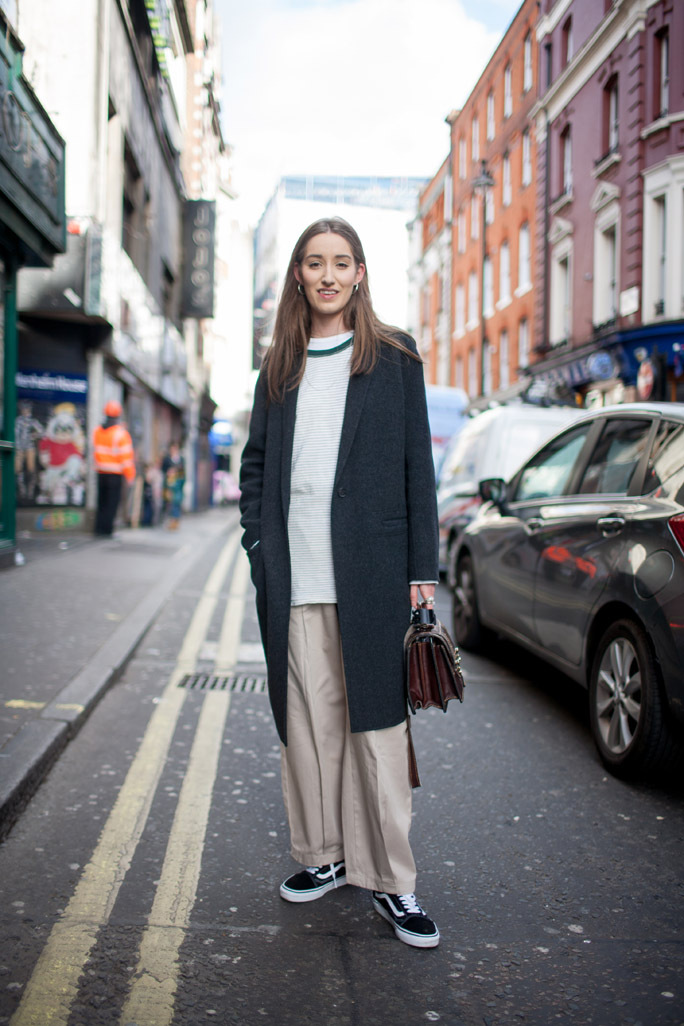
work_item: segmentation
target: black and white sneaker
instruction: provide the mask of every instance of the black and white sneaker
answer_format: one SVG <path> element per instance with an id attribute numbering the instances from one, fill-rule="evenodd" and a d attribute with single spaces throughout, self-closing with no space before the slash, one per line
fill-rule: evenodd
<path id="1" fill-rule="evenodd" d="M 284 899 L 291 902 L 306 902 L 315 900 L 333 889 L 346 885 L 346 874 L 344 861 L 317 867 L 309 867 L 291 876 L 280 885 L 280 896 Z"/>
<path id="2" fill-rule="evenodd" d="M 405 943 L 411 946 L 426 948 L 438 946 L 440 936 L 437 926 L 426 914 L 418 903 L 414 894 L 399 895 L 373 891 L 372 898 L 375 910 L 393 926 L 396 936 Z"/>

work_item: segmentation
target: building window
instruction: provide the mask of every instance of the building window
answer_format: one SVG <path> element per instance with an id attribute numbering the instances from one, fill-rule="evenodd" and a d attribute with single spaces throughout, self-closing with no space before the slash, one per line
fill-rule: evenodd
<path id="1" fill-rule="evenodd" d="M 458 149 L 459 173 L 459 178 L 464 181 L 466 177 L 467 161 L 467 150 L 466 141 L 462 136 L 459 140 Z"/>
<path id="2" fill-rule="evenodd" d="M 574 54 L 573 43 L 573 34 L 572 17 L 568 17 L 564 23 L 562 29 L 562 38 L 561 43 L 562 51 L 562 63 L 564 67 L 571 61 Z"/>
<path id="3" fill-rule="evenodd" d="M 500 247 L 499 262 L 499 303 L 502 305 L 511 300 L 510 258 L 510 250 L 508 242 L 503 242 Z"/>
<path id="4" fill-rule="evenodd" d="M 527 318 L 522 318 L 519 323 L 518 340 L 518 367 L 523 368 L 529 366 L 529 324 Z"/>
<path id="5" fill-rule="evenodd" d="M 484 261 L 483 274 L 484 296 L 484 316 L 489 317 L 493 314 L 494 310 L 493 268 L 491 258 L 487 256 Z"/>
<path id="6" fill-rule="evenodd" d="M 504 70 L 504 117 L 507 118 L 511 116 L 513 111 L 512 82 L 512 71 L 511 66 L 509 63 Z"/>
<path id="7" fill-rule="evenodd" d="M 166 263 L 162 262 L 162 274 L 161 287 L 162 311 L 165 318 L 172 321 L 176 320 L 176 299 L 177 287 L 176 278 Z"/>
<path id="8" fill-rule="evenodd" d="M 667 269 L 667 208 L 666 197 L 663 195 L 655 198 L 656 229 L 657 261 L 655 315 L 661 315 L 665 313 L 666 305 Z"/>
<path id="9" fill-rule="evenodd" d="M 532 88 L 533 80 L 532 55 L 532 41 L 529 31 L 524 40 L 523 59 L 523 92 L 527 92 Z"/>
<path id="10" fill-rule="evenodd" d="M 531 136 L 529 128 L 524 130 L 522 138 L 522 182 L 523 186 L 529 185 L 532 180 Z"/>
<path id="11" fill-rule="evenodd" d="M 484 378 L 482 391 L 484 395 L 489 395 L 492 391 L 492 358 L 491 347 L 488 340 L 484 338 L 483 345 L 483 364 Z"/>
<path id="12" fill-rule="evenodd" d="M 519 234 L 518 277 L 518 288 L 523 291 L 530 286 L 531 282 L 530 238 L 529 224 L 525 223 L 520 227 Z"/>
<path id="13" fill-rule="evenodd" d="M 471 152 L 472 160 L 476 161 L 480 159 L 479 154 L 480 150 L 479 145 L 479 121 L 477 117 L 474 117 L 472 122 L 471 131 Z"/>
<path id="14" fill-rule="evenodd" d="M 656 89 L 655 93 L 656 103 L 655 118 L 667 116 L 669 109 L 669 67 L 670 63 L 669 32 L 667 28 L 656 34 L 656 58 L 655 62 L 656 78 Z"/>
<path id="15" fill-rule="evenodd" d="M 463 389 L 464 385 L 463 376 L 463 359 L 461 355 L 456 358 L 456 365 L 455 384 L 457 388 Z"/>
<path id="16" fill-rule="evenodd" d="M 617 221 L 609 224 L 598 224 L 595 233 L 594 266 L 594 290 L 593 319 L 595 327 L 614 323 L 618 312 L 618 242 Z"/>
<path id="17" fill-rule="evenodd" d="M 485 217 L 487 225 L 491 225 L 494 220 L 494 195 L 492 186 L 485 189 Z"/>
<path id="18" fill-rule="evenodd" d="M 475 240 L 479 238 L 479 210 L 480 204 L 476 195 L 471 196 L 471 239 Z"/>
<path id="19" fill-rule="evenodd" d="M 466 249 L 466 216 L 462 208 L 457 215 L 457 245 L 459 254 L 465 253 Z"/>
<path id="20" fill-rule="evenodd" d="M 561 151 L 561 193 L 569 196 L 572 192 L 572 136 L 570 126 L 567 126 L 560 137 Z"/>
<path id="21" fill-rule="evenodd" d="M 508 387 L 510 383 L 509 358 L 509 346 L 508 333 L 505 329 L 500 333 L 499 344 L 499 387 L 503 389 Z"/>
<path id="22" fill-rule="evenodd" d="M 552 82 L 553 68 L 553 57 L 552 44 L 549 42 L 544 45 L 545 82 L 546 88 L 550 87 Z"/>
<path id="23" fill-rule="evenodd" d="M 510 205 L 512 197 L 511 163 L 509 154 L 505 154 L 503 158 L 502 177 L 502 204 L 505 208 Z"/>
<path id="24" fill-rule="evenodd" d="M 468 394 L 471 398 L 477 396 L 478 392 L 478 386 L 476 368 L 476 353 L 474 349 L 470 349 L 468 353 Z"/>
<path id="25" fill-rule="evenodd" d="M 619 144 L 618 93 L 618 78 L 616 74 L 609 81 L 604 91 L 603 98 L 604 118 L 603 141 L 603 151 L 604 155 L 616 152 Z"/>
<path id="26" fill-rule="evenodd" d="M 127 141 L 124 143 L 124 171 L 122 213 L 122 246 L 143 278 L 147 280 L 148 270 L 148 245 L 149 237 L 147 221 L 149 198 L 146 192 L 144 182 L 132 152 Z"/>
<path id="27" fill-rule="evenodd" d="M 552 345 L 558 345 L 569 341 L 571 334 L 571 260 L 569 251 L 565 249 L 553 257 L 551 280 L 551 294 L 550 341 Z"/>
<path id="28" fill-rule="evenodd" d="M 463 284 L 459 283 L 456 287 L 455 292 L 455 334 L 459 336 L 463 335 L 465 331 L 466 320 L 465 301 L 465 292 Z"/>
<path id="29" fill-rule="evenodd" d="M 486 135 L 488 140 L 493 140 L 495 135 L 495 108 L 493 92 L 490 91 L 487 97 L 486 116 Z"/>
<path id="30" fill-rule="evenodd" d="M 468 318 L 467 325 L 469 329 L 477 325 L 479 320 L 478 299 L 478 283 L 476 271 L 470 271 L 468 281 L 468 311 L 467 316 Z"/>

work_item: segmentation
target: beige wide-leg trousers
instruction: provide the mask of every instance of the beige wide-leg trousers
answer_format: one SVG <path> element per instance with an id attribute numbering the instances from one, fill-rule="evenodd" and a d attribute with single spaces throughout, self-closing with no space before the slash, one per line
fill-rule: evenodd
<path id="1" fill-rule="evenodd" d="M 291 852 L 294 859 L 307 866 L 319 866 L 345 859 L 347 882 L 365 888 L 399 894 L 415 892 L 416 869 L 409 842 L 412 796 L 408 775 L 407 725 L 403 723 L 388 729 L 359 733 L 350 733 L 337 609 L 335 604 L 313 604 L 292 607 L 289 628 L 289 669 L 287 725 L 288 746 L 281 746 L 283 794 L 291 832 Z"/>

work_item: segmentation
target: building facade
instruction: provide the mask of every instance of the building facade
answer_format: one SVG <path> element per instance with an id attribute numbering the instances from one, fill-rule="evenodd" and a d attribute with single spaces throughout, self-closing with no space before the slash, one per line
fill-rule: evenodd
<path id="1" fill-rule="evenodd" d="M 42 429 L 42 439 L 56 432 L 69 432 L 82 457 L 62 469 L 46 456 L 36 477 L 19 483 L 25 527 L 46 527 L 51 523 L 86 524 L 95 503 L 95 478 L 88 443 L 107 399 L 119 399 L 135 445 L 140 481 L 146 466 L 158 464 L 172 439 L 185 444 L 188 467 L 187 506 L 208 500 L 208 487 L 201 481 L 202 435 L 209 432 L 211 414 L 200 322 L 213 314 L 213 223 L 205 205 L 193 235 L 193 206 L 183 163 L 198 120 L 188 118 L 188 104 L 194 104 L 197 91 L 211 111 L 214 96 L 189 65 L 196 55 L 200 0 L 192 6 L 184 0 L 64 0 L 58 6 L 47 0 L 18 5 L 19 28 L 32 58 L 26 72 L 36 87 L 46 91 L 56 124 L 67 141 L 66 206 L 68 221 L 68 249 L 50 272 L 22 271 L 19 286 L 20 317 L 18 399 Z M 69 396 L 38 391 L 55 380 L 75 384 L 84 399 L 79 405 Z M 138 506 L 135 491 L 123 512 L 135 522 Z"/>
<path id="2" fill-rule="evenodd" d="M 453 209 L 451 163 L 447 157 L 435 176 L 419 196 L 417 218 L 409 226 L 412 259 L 409 272 L 410 290 L 409 294 L 410 328 L 425 362 L 426 383 L 449 386 L 451 358 L 450 348 L 451 328 L 451 279 L 452 213 Z"/>
<path id="3" fill-rule="evenodd" d="M 17 376 L 18 354 L 17 283 L 19 270 L 26 267 L 49 267 L 66 246 L 65 189 L 65 144 L 23 73 L 24 46 L 12 27 L 9 14 L 15 15 L 14 7 L 7 12 L 0 6 L 0 219 L 0 566 L 12 565 L 16 555 L 16 516 L 17 482 L 36 478 L 43 453 L 37 446 L 37 421 L 29 408 L 18 407 L 15 381 Z M 77 389 L 72 395 L 77 402 L 83 402 L 83 395 Z M 65 380 L 66 388 L 73 384 Z"/>
<path id="4" fill-rule="evenodd" d="M 453 192 L 452 243 L 452 345 L 451 384 L 465 389 L 477 407 L 521 389 L 521 374 L 530 361 L 530 340 L 534 328 L 533 273 L 537 241 L 535 231 L 535 146 L 529 114 L 537 97 L 537 50 L 534 36 L 537 6 L 532 0 L 525 0 L 462 109 L 450 115 Z"/>
<path id="5" fill-rule="evenodd" d="M 539 236 L 544 239 L 535 345 L 539 360 L 533 365 L 535 394 L 546 397 L 566 395 L 589 405 L 635 398 L 684 398 L 684 67 L 673 57 L 684 38 L 684 5 L 673 0 L 619 0 L 598 4 L 588 0 L 545 0 L 537 30 L 543 92 L 535 114 L 539 152 Z"/>

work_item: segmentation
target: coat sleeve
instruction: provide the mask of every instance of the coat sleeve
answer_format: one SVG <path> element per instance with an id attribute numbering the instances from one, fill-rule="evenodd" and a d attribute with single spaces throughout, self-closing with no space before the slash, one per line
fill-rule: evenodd
<path id="1" fill-rule="evenodd" d="M 405 403 L 405 459 L 406 491 L 409 539 L 409 581 L 438 581 L 438 520 L 434 468 L 425 389 L 423 364 L 409 357 L 404 357 L 403 368 Z M 405 344 L 414 352 L 418 352 L 414 340 L 406 337 Z"/>
<path id="2" fill-rule="evenodd" d="M 260 540 L 261 507 L 264 471 L 268 412 L 265 375 L 262 373 L 257 381 L 248 437 L 242 456 L 240 478 L 241 497 L 239 503 L 243 530 L 242 545 L 248 551 L 258 544 Z"/>

